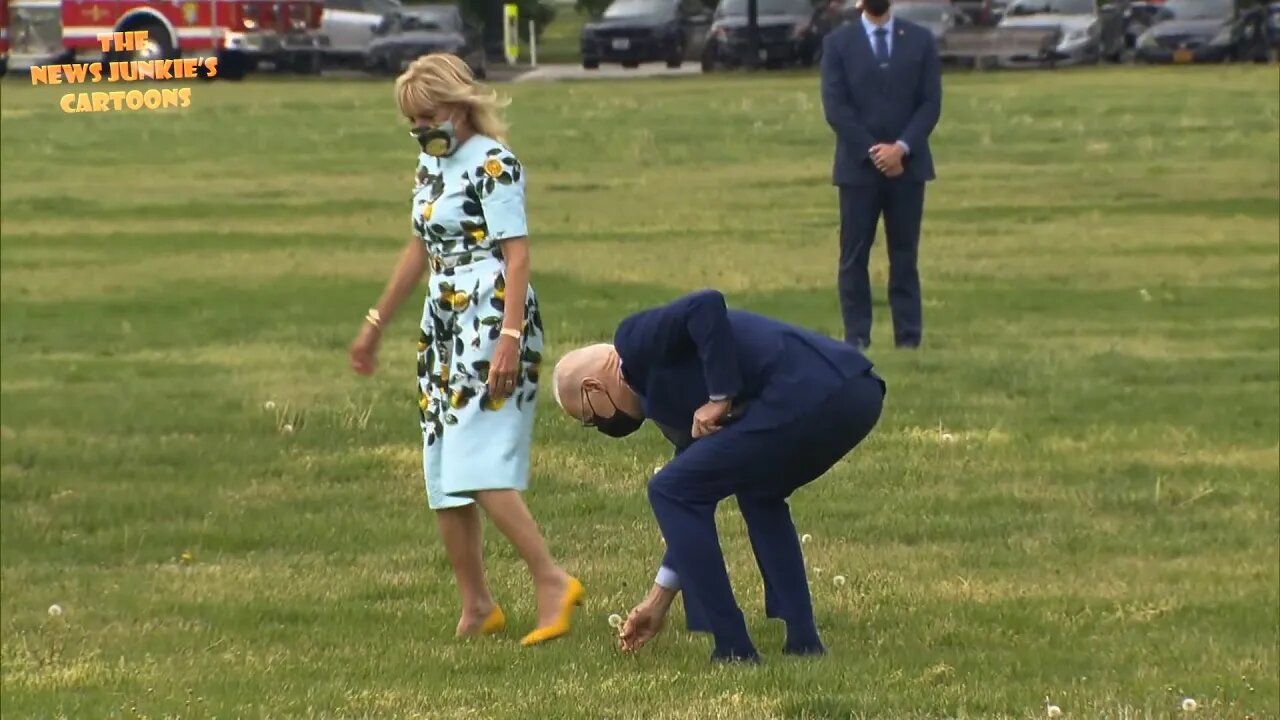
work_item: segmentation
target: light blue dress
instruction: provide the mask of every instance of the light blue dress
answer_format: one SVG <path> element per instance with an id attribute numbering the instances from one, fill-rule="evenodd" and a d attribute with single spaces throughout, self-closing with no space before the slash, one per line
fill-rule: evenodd
<path id="1" fill-rule="evenodd" d="M 413 196 L 412 224 L 415 234 L 424 241 L 432 268 L 418 346 L 418 398 L 424 446 L 424 474 L 429 506 L 438 509 L 470 505 L 474 491 L 494 489 L 526 490 L 528 482 L 530 447 L 543 346 L 542 322 L 532 286 L 527 292 L 516 389 L 502 400 L 489 396 L 486 384 L 491 360 L 501 334 L 506 286 L 502 241 L 528 236 L 524 199 L 525 173 L 518 159 L 497 140 L 476 134 L 446 158 L 420 154 Z"/>

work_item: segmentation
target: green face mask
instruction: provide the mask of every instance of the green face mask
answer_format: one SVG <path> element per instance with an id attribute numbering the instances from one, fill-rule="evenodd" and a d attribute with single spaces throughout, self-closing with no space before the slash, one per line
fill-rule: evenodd
<path id="1" fill-rule="evenodd" d="M 435 157 L 441 157 L 449 155 L 456 149 L 457 140 L 452 121 L 446 121 L 438 125 L 413 129 L 410 134 L 417 140 L 423 153 Z"/>

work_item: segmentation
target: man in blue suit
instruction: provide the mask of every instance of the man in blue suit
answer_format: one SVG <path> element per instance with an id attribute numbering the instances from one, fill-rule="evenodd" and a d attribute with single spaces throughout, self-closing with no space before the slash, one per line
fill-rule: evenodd
<path id="1" fill-rule="evenodd" d="M 846 341 L 862 349 L 870 344 L 872 318 L 868 263 L 880 216 L 884 216 L 890 266 L 888 288 L 896 346 L 915 349 L 922 340 L 921 294 L 917 258 L 926 183 L 936 178 L 928 138 L 939 120 L 941 104 L 941 64 L 933 34 L 926 28 L 892 16 L 889 0 L 861 0 L 861 18 L 829 33 L 824 39 L 821 66 L 821 89 L 826 120 L 837 136 L 832 181 L 838 186 L 841 218 L 838 282 Z"/>
<path id="2" fill-rule="evenodd" d="M 801 655 L 825 653 L 816 627 L 802 554 L 786 500 L 798 488 L 821 476 L 870 432 L 880 415 L 886 387 L 865 357 L 854 348 L 814 332 L 748 312 L 728 309 L 720 292 L 705 289 L 623 319 L 612 343 L 588 346 L 566 354 L 556 366 L 552 386 L 558 404 L 570 415 L 612 437 L 626 437 L 650 419 L 676 447 L 675 456 L 649 480 L 648 496 L 668 548 L 650 594 L 633 610 L 621 631 L 622 648 L 633 651 L 657 633 L 676 594 L 683 590 L 688 629 L 714 635 L 714 660 L 759 660 L 731 587 L 713 517 L 718 503 L 732 495 L 737 500 L 764 583 L 766 615 L 786 621 L 785 653 Z"/>

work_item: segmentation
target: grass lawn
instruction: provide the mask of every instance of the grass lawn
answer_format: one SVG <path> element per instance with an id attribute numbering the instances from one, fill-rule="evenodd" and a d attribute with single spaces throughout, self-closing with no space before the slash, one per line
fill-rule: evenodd
<path id="1" fill-rule="evenodd" d="M 491 583 L 511 622 L 505 636 L 455 642 L 456 595 L 422 485 L 414 364 L 421 290 L 386 332 L 379 374 L 360 379 L 348 371 L 345 350 L 405 242 L 415 150 L 384 83 L 317 81 L 197 84 L 188 111 L 62 115 L 58 89 L 7 81 L 0 101 L 2 378 L 0 386 L 0 664 L 5 718 L 475 718 L 492 719 L 1043 718 L 1047 698 L 1071 718 L 1175 718 L 1190 695 L 1204 718 L 1280 717 L 1280 370 L 1280 80 L 1276 66 L 950 75 L 935 146 L 940 179 L 929 191 L 921 252 L 926 346 L 915 354 L 890 350 L 883 243 L 873 251 L 878 315 L 870 354 L 890 386 L 882 423 L 853 455 L 793 499 L 829 657 L 800 662 L 780 656 L 781 625 L 763 620 L 762 589 L 736 507 L 722 506 L 721 535 L 739 597 L 767 663 L 758 669 L 710 667 L 708 639 L 684 633 L 679 609 L 665 633 L 634 658 L 617 653 L 607 615 L 625 612 L 647 589 L 663 548 L 643 492 L 648 473 L 670 453 L 653 427 L 622 443 L 576 427 L 542 392 L 529 501 L 557 556 L 587 584 L 588 604 L 570 638 L 532 650 L 517 646 L 534 617 L 525 568 L 491 527 L 486 538 Z M 731 303 L 837 335 L 837 209 L 815 75 L 774 75 L 511 86 L 514 148 L 529 169 L 534 283 L 542 299 L 551 361 L 576 344 L 607 338 L 624 314 L 706 285 L 723 289 Z"/>

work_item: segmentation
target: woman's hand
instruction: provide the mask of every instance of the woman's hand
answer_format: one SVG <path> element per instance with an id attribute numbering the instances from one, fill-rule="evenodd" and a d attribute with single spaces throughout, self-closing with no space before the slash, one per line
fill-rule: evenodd
<path id="1" fill-rule="evenodd" d="M 377 363 L 377 353 L 380 337 L 380 331 L 372 325 L 365 322 L 349 349 L 349 356 L 352 369 L 357 373 L 363 375 L 371 375 L 375 370 Z"/>
<path id="2" fill-rule="evenodd" d="M 501 335 L 498 340 L 491 362 L 487 384 L 490 396 L 498 398 L 505 398 L 514 392 L 518 369 L 520 345 L 518 340 L 507 335 Z"/>

